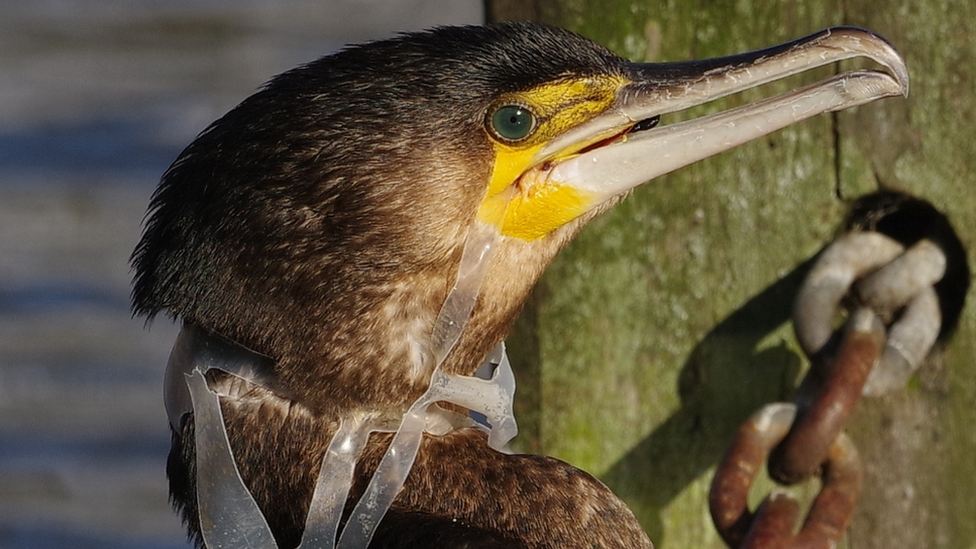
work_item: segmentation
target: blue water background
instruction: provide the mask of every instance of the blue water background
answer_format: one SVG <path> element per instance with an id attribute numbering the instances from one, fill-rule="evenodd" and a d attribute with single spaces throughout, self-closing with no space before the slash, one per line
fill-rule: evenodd
<path id="1" fill-rule="evenodd" d="M 161 375 L 176 331 L 170 321 L 158 320 L 148 329 L 129 313 L 129 255 L 137 240 L 146 205 L 160 174 L 194 135 L 276 73 L 329 52 L 344 44 L 438 24 L 477 23 L 482 18 L 480 2 L 469 0 L 287 0 L 181 0 L 161 2 L 142 0 L 0 2 L 0 549 L 54 548 L 151 549 L 186 548 L 183 528 L 168 506 L 164 465 L 169 439 L 161 398 Z"/>

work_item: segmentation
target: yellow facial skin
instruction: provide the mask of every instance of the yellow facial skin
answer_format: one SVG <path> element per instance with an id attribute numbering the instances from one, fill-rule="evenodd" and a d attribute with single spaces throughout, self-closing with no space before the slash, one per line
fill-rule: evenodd
<path id="1" fill-rule="evenodd" d="M 495 158 L 486 196 L 479 210 L 478 218 L 482 221 L 498 226 L 502 235 L 529 241 L 539 239 L 596 206 L 596 197 L 584 191 L 548 181 L 544 167 L 532 169 L 542 161 L 557 162 L 574 155 L 586 147 L 612 135 L 599 135 L 559 152 L 552 159 L 541 159 L 537 155 L 548 142 L 570 129 L 605 111 L 616 100 L 616 91 L 629 82 L 625 78 L 601 75 L 590 78 L 550 82 L 529 90 L 508 95 L 497 101 L 489 112 L 501 105 L 518 105 L 526 108 L 535 115 L 537 125 L 532 133 L 519 141 L 509 142 L 486 129 L 494 145 Z"/>

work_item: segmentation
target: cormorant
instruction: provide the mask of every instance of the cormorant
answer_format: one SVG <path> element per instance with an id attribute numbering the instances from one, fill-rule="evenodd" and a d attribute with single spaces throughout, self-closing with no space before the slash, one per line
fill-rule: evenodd
<path id="1" fill-rule="evenodd" d="M 166 172 L 152 200 L 143 235 L 133 255 L 135 313 L 152 318 L 161 313 L 181 321 L 188 336 L 231 363 L 240 358 L 262 372 L 209 371 L 206 388 L 220 395 L 220 409 L 238 471 L 280 548 L 299 546 L 323 457 L 341 422 L 359 412 L 401 416 L 426 390 L 436 368 L 449 375 L 470 376 L 505 337 L 532 286 L 555 255 L 590 221 L 642 182 L 813 115 L 907 93 L 907 71 L 889 43 L 864 29 L 834 28 L 770 49 L 712 60 L 653 64 L 634 64 L 567 30 L 534 24 L 510 23 L 480 27 L 445 27 L 351 47 L 279 75 L 201 133 Z M 371 547 L 652 547 L 625 503 L 589 474 L 550 457 L 501 453 L 489 447 L 484 428 L 461 423 L 424 436 L 412 470 L 374 535 Z M 209 528 L 240 528 L 238 524 L 200 525 L 194 419 L 181 374 L 169 380 L 167 399 L 174 440 L 167 467 L 173 501 L 199 545 Z M 869 57 L 887 70 L 849 72 L 778 97 L 708 117 L 654 128 L 660 116 L 828 63 L 852 57 Z M 467 296 L 474 310 L 461 312 L 456 341 L 438 342 L 439 314 L 463 277 L 462 258 L 476 234 L 488 235 L 489 251 Z M 346 507 L 347 517 L 387 449 L 391 434 L 372 434 L 358 463 Z M 179 344 L 170 365 L 181 369 Z"/>

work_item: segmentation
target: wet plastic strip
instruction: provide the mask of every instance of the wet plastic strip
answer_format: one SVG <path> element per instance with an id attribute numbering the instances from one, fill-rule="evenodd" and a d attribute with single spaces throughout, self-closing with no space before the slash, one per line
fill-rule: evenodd
<path id="1" fill-rule="evenodd" d="M 349 548 L 366 547 L 383 517 L 402 487 L 416 457 L 427 421 L 426 414 L 429 405 L 441 400 L 453 402 L 485 415 L 490 425 L 489 444 L 501 450 L 517 432 L 512 406 L 515 382 L 504 348 L 495 352 L 500 362 L 491 380 L 446 375 L 439 371 L 440 365 L 457 342 L 477 300 L 498 230 L 490 224 L 478 222 L 472 226 L 463 252 L 456 282 L 437 317 L 433 335 L 435 368 L 428 391 L 408 409 L 391 444 L 339 539 L 338 547 Z M 191 368 L 200 382 L 194 382 L 187 376 L 195 417 L 201 426 L 196 438 L 198 453 L 198 504 L 201 510 L 201 530 L 209 547 L 245 547 L 257 549 L 272 549 L 276 546 L 267 523 L 242 480 L 230 449 L 217 395 L 207 385 L 201 366 L 213 367 L 237 376 L 234 365 L 243 365 L 246 361 L 234 360 L 228 365 L 213 363 L 222 359 L 223 354 L 208 347 L 213 337 L 201 337 L 193 330 L 181 347 L 179 370 L 185 372 Z M 356 463 L 374 427 L 367 421 L 344 418 L 323 459 L 306 523 L 302 547 L 334 547 L 343 507 L 352 483 Z M 181 413 L 178 394 L 174 394 L 171 418 Z"/>
<path id="2" fill-rule="evenodd" d="M 182 418 L 193 411 L 185 376 L 195 369 L 205 373 L 213 368 L 227 373 L 268 390 L 283 398 L 291 398 L 290 394 L 276 382 L 273 372 L 274 361 L 269 357 L 262 355 L 235 343 L 192 323 L 184 323 L 178 335 L 169 358 L 164 380 L 164 404 L 171 427 L 179 433 Z"/>
<path id="3" fill-rule="evenodd" d="M 347 418 L 341 422 L 338 430 L 333 437 L 322 461 L 306 521 L 303 536 L 299 549 L 330 548 L 335 547 L 338 534 L 338 528 L 354 475 L 356 463 L 368 440 L 369 430 L 362 418 L 354 419 Z"/>
<path id="4" fill-rule="evenodd" d="M 464 327 L 476 304 L 487 269 L 493 246 L 499 235 L 498 228 L 482 222 L 475 222 L 470 229 L 465 244 L 455 283 L 448 295 L 435 321 L 432 336 L 432 351 L 435 367 L 439 368 L 460 337 Z"/>
<path id="5" fill-rule="evenodd" d="M 338 549 L 356 549 L 368 546 L 380 522 L 402 487 L 417 455 L 426 423 L 426 410 L 434 401 L 438 390 L 434 382 L 441 382 L 439 368 L 459 339 L 475 305 L 487 270 L 493 246 L 499 235 L 497 227 L 479 221 L 474 223 L 469 230 L 462 255 L 455 284 L 449 293 L 436 319 L 432 336 L 432 352 L 435 365 L 430 387 L 406 412 L 395 436 L 362 497 L 355 507 L 351 516 L 339 539 Z"/>
<path id="6" fill-rule="evenodd" d="M 196 367 L 191 373 L 186 375 L 186 381 L 193 407 L 195 434 L 197 501 L 201 531 L 205 545 L 210 549 L 278 549 L 265 518 L 242 480 L 231 449 L 224 424 L 218 396 L 209 389 L 205 375 Z"/>
<path id="7" fill-rule="evenodd" d="M 217 395 L 208 386 L 199 364 L 183 375 L 197 427 L 198 504 L 201 510 L 201 529 L 209 547 L 252 547 L 256 549 L 271 549 L 276 547 L 265 519 L 241 479 L 229 445 Z M 436 401 L 449 401 L 484 414 L 492 427 L 489 433 L 489 444 L 500 450 L 518 433 L 512 407 L 515 388 L 514 376 L 502 343 L 491 354 L 489 360 L 498 362 L 491 380 L 437 373 L 431 387 L 412 409 L 415 422 L 400 430 L 408 436 L 414 430 L 417 448 L 426 423 L 426 409 Z M 322 464 L 306 523 L 306 530 L 301 547 L 334 547 L 343 508 L 351 485 L 356 463 L 372 431 L 392 431 L 386 426 L 361 418 L 343 422 L 330 444 Z M 416 454 L 410 455 L 395 451 L 398 467 L 387 467 L 388 472 L 377 477 L 389 481 L 375 485 L 374 491 L 381 488 L 387 492 L 374 499 L 373 516 L 377 514 L 387 498 L 391 504 L 402 485 L 396 478 L 405 478 Z M 251 526 L 243 530 L 257 529 L 256 533 L 238 532 L 248 540 L 243 542 L 236 534 L 219 529 L 230 520 L 234 524 Z M 207 353 L 205 362 L 211 363 L 221 357 Z M 409 440 L 396 447 L 414 446 Z M 268 545 L 246 545 L 251 542 L 272 544 Z M 226 371 L 214 364 L 214 369 Z"/>
<path id="8" fill-rule="evenodd" d="M 265 519 L 245 486 L 237 468 L 228 441 L 217 394 L 210 389 L 200 368 L 184 375 L 193 408 L 197 436 L 198 503 L 201 519 L 201 530 L 209 547 L 246 547 L 256 549 L 272 549 L 276 546 Z M 449 401 L 485 414 L 492 426 L 489 436 L 490 445 L 500 449 L 518 433 L 511 407 L 515 389 L 514 376 L 502 344 L 492 354 L 492 358 L 499 361 L 491 380 L 447 375 L 437 372 L 436 379 L 422 399 L 418 400 L 406 415 L 413 420 L 400 425 L 400 442 L 390 448 L 418 448 L 426 423 L 426 410 L 436 401 Z M 361 418 L 343 422 L 330 444 L 322 464 L 306 523 L 306 530 L 300 547 L 334 547 L 343 508 L 351 486 L 356 463 L 372 431 L 387 429 Z M 348 547 L 358 547 L 376 526 L 369 520 L 387 509 L 401 488 L 416 455 L 416 451 L 410 452 L 387 452 L 390 459 L 371 483 L 371 492 L 360 521 L 369 526 L 360 529 L 359 536 L 351 529 Z M 229 524 L 238 525 L 233 529 L 226 529 Z"/>
<path id="9" fill-rule="evenodd" d="M 491 427 L 489 435 L 489 446 L 497 450 L 503 450 L 509 441 L 517 435 L 518 430 L 513 409 L 515 386 L 515 378 L 503 346 L 502 357 L 490 381 L 474 377 L 446 375 L 439 371 L 435 371 L 428 394 L 432 401 L 446 401 L 483 414 Z"/>
<path id="10" fill-rule="evenodd" d="M 491 380 L 484 380 L 472 377 L 448 375 L 436 370 L 427 391 L 411 406 L 361 498 L 355 507 L 339 540 L 338 549 L 356 549 L 367 547 L 378 525 L 402 487 L 417 455 L 426 423 L 426 412 L 429 406 L 439 401 L 447 401 L 484 414 L 492 426 L 489 436 L 489 444 L 497 449 L 503 448 L 518 432 L 512 408 L 515 386 L 510 364 L 502 348 L 502 359 Z"/>
<path id="11" fill-rule="evenodd" d="M 338 549 L 362 549 L 368 546 L 379 524 L 402 487 L 417 455 L 426 422 L 426 410 L 430 403 L 423 397 L 414 403 L 404 416 L 399 429 L 371 479 L 363 495 L 356 505 L 339 539 Z"/>

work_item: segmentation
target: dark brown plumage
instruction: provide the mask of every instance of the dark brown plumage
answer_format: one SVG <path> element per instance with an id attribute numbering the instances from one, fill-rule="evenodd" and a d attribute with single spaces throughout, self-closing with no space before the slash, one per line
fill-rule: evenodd
<path id="1" fill-rule="evenodd" d="M 194 322 L 278 360 L 278 373 L 304 404 L 320 411 L 357 403 L 399 403 L 419 395 L 429 376 L 376 383 L 378 370 L 402 379 L 405 369 L 384 366 L 410 362 L 401 350 L 377 342 L 376 335 L 417 322 L 429 325 L 453 283 L 466 231 L 483 197 L 492 162 L 491 146 L 483 128 L 485 108 L 503 91 L 526 88 L 561 76 L 578 77 L 588 72 L 611 71 L 624 61 L 593 43 L 566 31 L 540 26 L 508 25 L 493 27 L 447 28 L 354 47 L 281 75 L 206 130 L 180 156 L 165 175 L 153 201 L 144 237 L 135 252 L 134 311 L 151 317 L 161 312 Z M 468 373 L 503 336 L 531 286 L 559 248 L 585 223 L 581 220 L 538 242 L 506 242 L 488 279 L 471 336 L 448 361 L 446 370 Z M 386 387 L 412 387 L 410 394 L 392 394 Z M 340 396 L 332 389 L 337 383 L 345 389 Z"/>
<path id="2" fill-rule="evenodd" d="M 279 380 L 296 395 L 291 403 L 269 394 L 223 405 L 229 435 L 244 479 L 267 517 L 281 548 L 298 544 L 319 463 L 341 412 L 353 407 L 408 405 L 425 390 L 432 365 L 411 374 L 414 350 L 402 342 L 427 335 L 454 279 L 466 231 L 483 196 L 491 168 L 491 145 L 483 129 L 485 108 L 502 92 L 526 88 L 556 78 L 615 71 L 623 60 L 575 34 L 547 27 L 512 24 L 494 27 L 446 28 L 351 48 L 279 76 L 201 134 L 168 169 L 153 200 L 144 236 L 135 253 L 134 311 L 152 317 L 160 313 L 200 325 L 274 359 Z M 576 489 L 599 496 L 630 547 L 649 544 L 630 513 L 601 483 L 557 460 L 530 456 L 504 456 L 485 447 L 481 434 L 460 433 L 424 444 L 416 467 L 393 513 L 411 512 L 452 519 L 505 540 L 521 539 L 527 547 L 569 547 L 572 536 L 589 548 L 589 530 L 574 515 L 581 504 Z M 535 242 L 506 238 L 497 249 L 477 307 L 463 337 L 444 365 L 445 371 L 472 374 L 486 353 L 506 335 L 528 292 L 550 260 L 594 212 Z M 191 419 L 176 435 L 168 467 L 173 496 L 192 533 L 196 533 Z M 493 495 L 460 511 L 473 485 L 477 493 Z M 392 522 L 372 546 L 397 538 Z M 561 516 L 566 518 L 563 536 L 546 526 Z M 369 455 L 375 457 L 385 446 L 371 443 Z M 449 449 L 450 459 L 440 463 L 434 456 Z M 464 475 L 464 483 L 451 483 L 450 475 Z M 552 513 L 539 514 L 542 503 Z"/>
<path id="3" fill-rule="evenodd" d="M 356 411 L 385 409 L 397 418 L 425 391 L 435 367 L 433 334 L 436 318 L 455 281 L 470 227 L 486 224 L 499 230 L 476 304 L 457 343 L 439 367 L 448 374 L 470 375 L 507 333 L 533 285 L 554 256 L 589 221 L 642 181 L 822 111 L 906 92 L 907 72 L 894 50 L 880 38 L 860 29 L 832 29 L 768 50 L 702 62 L 636 65 L 569 31 L 528 23 L 485 27 L 443 28 L 350 48 L 278 76 L 206 130 L 176 159 L 153 198 L 144 234 L 133 255 L 135 313 L 152 318 L 161 313 L 199 327 L 271 359 L 275 392 L 259 387 L 220 401 L 230 443 L 242 476 L 282 549 L 298 545 L 321 461 L 341 418 Z M 551 457 L 500 454 L 488 447 L 482 430 L 467 427 L 442 436 L 425 435 L 413 469 L 370 547 L 640 548 L 652 545 L 626 506 L 595 478 Z M 678 110 L 813 66 L 859 55 L 869 56 L 896 73 L 861 72 L 845 80 L 842 90 L 828 81 L 806 109 L 790 98 L 786 116 L 745 123 L 739 141 L 702 132 L 647 160 L 646 144 L 661 144 L 670 133 L 652 130 L 660 114 Z M 168 468 L 172 495 L 198 545 L 202 543 L 197 509 L 193 414 L 177 418 Z M 346 510 L 355 502 L 386 449 L 390 435 L 373 435 L 360 462 Z M 229 381 L 218 376 L 209 385 L 218 392 Z M 624 154 L 623 168 L 611 167 Z"/>

